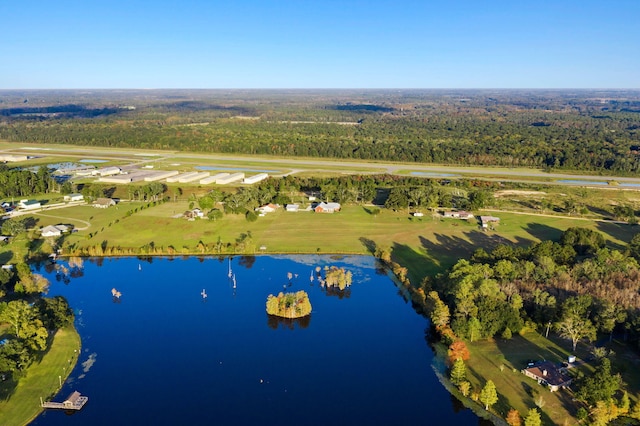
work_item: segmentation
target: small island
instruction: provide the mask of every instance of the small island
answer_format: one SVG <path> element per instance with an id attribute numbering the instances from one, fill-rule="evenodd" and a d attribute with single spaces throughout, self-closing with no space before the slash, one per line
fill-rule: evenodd
<path id="1" fill-rule="evenodd" d="M 277 296 L 270 294 L 267 299 L 266 306 L 267 314 L 289 319 L 300 318 L 310 315 L 312 309 L 308 295 L 305 291 L 298 291 L 294 293 L 284 293 L 280 292 Z"/>
<path id="2" fill-rule="evenodd" d="M 329 267 L 325 267 L 325 277 L 324 282 L 320 283 L 330 287 L 334 287 L 338 288 L 343 291 L 352 284 L 352 273 L 344 268 L 340 268 L 335 266 L 331 266 Z"/>

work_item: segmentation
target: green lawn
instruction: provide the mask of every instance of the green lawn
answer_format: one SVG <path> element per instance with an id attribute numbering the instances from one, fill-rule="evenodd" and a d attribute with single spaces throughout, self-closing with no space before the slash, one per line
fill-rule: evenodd
<path id="1" fill-rule="evenodd" d="M 494 231 L 482 231 L 475 220 L 469 221 L 432 217 L 428 214 L 421 218 L 410 217 L 406 211 L 395 212 L 382 209 L 378 216 L 371 215 L 371 207 L 345 206 L 341 212 L 333 214 L 320 214 L 304 211 L 294 213 L 281 210 L 259 218 L 254 222 L 248 222 L 243 215 L 225 215 L 223 219 L 215 222 L 204 219 L 192 221 L 172 217 L 186 211 L 189 205 L 187 201 L 165 203 L 138 211 L 126 218 L 127 211 L 142 207 L 142 203 L 123 203 L 108 209 L 96 209 L 86 205 L 46 212 L 37 216 L 39 226 L 58 223 L 73 223 L 79 227 L 87 226 L 79 221 L 87 221 L 91 223 L 89 228 L 65 237 L 68 243 L 81 247 L 102 245 L 126 247 L 135 249 L 152 242 L 157 247 L 173 247 L 177 253 L 198 253 L 196 246 L 201 241 L 211 248 L 220 239 L 225 247 L 221 253 L 233 253 L 233 249 L 225 246 L 232 245 L 243 233 L 252 235 L 245 253 L 261 253 L 260 246 L 266 247 L 265 253 L 343 253 L 366 254 L 369 246 L 391 247 L 394 260 L 409 268 L 412 282 L 418 282 L 425 276 L 442 270 L 479 248 L 490 249 L 501 243 L 526 245 L 545 239 L 558 239 L 562 231 L 573 226 L 589 227 L 603 232 L 611 247 L 621 248 L 640 228 L 568 217 L 551 217 L 491 212 L 502 219 Z"/>
<path id="2" fill-rule="evenodd" d="M 14 389 L 12 381 L 0 382 L 0 422 L 3 426 L 24 425 L 31 421 L 41 412 L 40 403 L 40 398 L 46 399 L 56 394 L 59 389 L 60 380 L 64 381 L 75 365 L 80 349 L 80 337 L 72 326 L 57 332 L 53 339 L 52 345 L 41 361 L 37 361 L 28 368 L 26 376 L 21 378 Z"/>
<path id="3" fill-rule="evenodd" d="M 536 332 L 530 332 L 522 336 L 516 335 L 508 341 L 501 339 L 494 339 L 479 341 L 468 345 L 471 353 L 471 358 L 467 362 L 467 375 L 475 390 L 479 391 L 487 380 L 491 379 L 495 383 L 499 396 L 499 402 L 491 408 L 504 418 L 511 408 L 517 409 L 522 415 L 526 415 L 528 409 L 536 407 L 536 402 L 544 404 L 540 410 L 543 414 L 543 424 L 578 424 L 573 416 L 576 408 L 570 393 L 566 391 L 551 392 L 545 387 L 540 385 L 534 380 L 525 376 L 520 370 L 525 367 L 528 360 L 547 360 L 555 362 L 565 362 L 572 346 L 566 341 L 545 338 Z M 587 347 L 579 344 L 576 354 L 579 360 L 587 358 L 588 354 Z M 585 372 L 593 369 L 589 364 L 581 367 Z"/>

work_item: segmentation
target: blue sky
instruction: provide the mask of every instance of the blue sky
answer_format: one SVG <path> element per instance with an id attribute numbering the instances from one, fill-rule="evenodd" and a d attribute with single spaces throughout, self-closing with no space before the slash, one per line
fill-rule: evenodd
<path id="1" fill-rule="evenodd" d="M 0 89 L 54 88 L 640 88 L 640 0 L 447 0 L 394 0 L 319 0 L 225 0 L 88 1 L 84 0 L 7 0 L 0 2 Z"/>

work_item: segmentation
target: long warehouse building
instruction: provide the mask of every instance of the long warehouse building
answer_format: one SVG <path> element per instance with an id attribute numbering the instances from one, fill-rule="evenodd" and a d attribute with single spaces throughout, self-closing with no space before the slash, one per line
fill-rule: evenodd
<path id="1" fill-rule="evenodd" d="M 208 172 L 201 172 L 194 174 L 195 175 L 179 177 L 178 182 L 181 183 L 187 183 L 202 179 L 207 177 L 211 174 Z"/>
<path id="2" fill-rule="evenodd" d="M 155 172 L 151 175 L 144 178 L 145 181 L 150 182 L 157 181 L 169 178 L 177 175 L 180 173 L 177 171 L 158 171 L 156 172 Z"/>
<path id="3" fill-rule="evenodd" d="M 230 173 L 218 173 L 200 180 L 200 184 L 205 184 L 216 183 L 218 179 L 221 179 L 225 177 L 230 175 Z"/>
<path id="4" fill-rule="evenodd" d="M 179 179 L 188 178 L 196 175 L 200 172 L 186 172 L 188 173 L 184 173 L 174 176 L 171 177 L 166 180 L 169 183 L 173 183 L 178 182 L 181 180 Z"/>
<path id="5" fill-rule="evenodd" d="M 245 174 L 241 172 L 237 172 L 239 173 L 234 173 L 220 179 L 216 180 L 216 184 L 226 184 L 242 180 L 245 176 Z"/>

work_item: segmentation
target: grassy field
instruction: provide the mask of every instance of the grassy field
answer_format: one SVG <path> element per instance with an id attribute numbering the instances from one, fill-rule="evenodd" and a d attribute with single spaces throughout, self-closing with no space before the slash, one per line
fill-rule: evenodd
<path id="1" fill-rule="evenodd" d="M 21 378 L 18 385 L 14 387 L 12 382 L 0 382 L 0 423 L 4 426 L 22 426 L 34 419 L 41 412 L 40 403 L 40 397 L 46 399 L 58 393 L 60 380 L 64 381 L 75 365 L 80 349 L 80 337 L 72 326 L 58 331 L 54 337 L 52 345 L 45 355 L 27 370 L 27 375 Z"/>
<path id="2" fill-rule="evenodd" d="M 499 396 L 499 402 L 491 408 L 503 418 L 512 407 L 524 415 L 531 408 L 542 405 L 541 410 L 544 424 L 578 424 L 573 417 L 575 413 L 575 404 L 572 400 L 572 396 L 568 391 L 551 392 L 545 387 L 540 385 L 534 380 L 525 376 L 520 370 L 525 367 L 528 360 L 548 360 L 554 362 L 564 362 L 570 354 L 570 342 L 546 338 L 535 332 L 529 332 L 522 336 L 516 334 L 511 340 L 493 339 L 475 342 L 469 345 L 471 357 L 467 362 L 467 375 L 475 390 L 479 391 L 489 379 L 495 383 Z M 586 359 L 589 353 L 586 346 L 579 345 L 575 354 L 580 359 Z M 584 372 L 592 370 L 591 366 L 587 364 L 580 367 Z"/>
<path id="3" fill-rule="evenodd" d="M 233 253 L 236 240 L 243 234 L 251 235 L 245 250 L 246 254 L 263 253 L 350 253 L 365 254 L 372 245 L 390 248 L 396 261 L 409 268 L 414 277 L 422 277 L 447 267 L 459 259 L 468 256 L 478 248 L 490 249 L 499 243 L 526 244 L 547 239 L 557 239 L 563 230 L 573 226 L 582 226 L 603 231 L 611 247 L 622 248 L 640 228 L 622 224 L 588 221 L 577 218 L 535 216 L 510 213 L 491 213 L 501 218 L 501 222 L 494 231 L 482 231 L 476 221 L 466 221 L 427 216 L 420 218 L 411 217 L 405 212 L 382 211 L 376 215 L 371 214 L 373 208 L 360 206 L 345 206 L 339 214 L 320 214 L 304 211 L 293 213 L 280 210 L 260 218 L 255 222 L 248 222 L 243 215 L 226 215 L 219 221 L 200 220 L 190 221 L 174 217 L 188 209 L 188 201 L 166 203 L 140 210 L 126 217 L 127 212 L 140 208 L 142 203 L 123 203 L 108 209 L 96 209 L 85 205 L 45 212 L 36 216 L 39 226 L 60 223 L 72 223 L 79 227 L 87 226 L 82 222 L 90 222 L 90 227 L 66 237 L 67 242 L 83 248 L 104 243 L 108 245 L 137 248 L 152 242 L 157 248 L 173 246 L 177 253 L 197 253 L 195 248 L 200 241 L 211 247 L 220 239 L 224 247 L 222 253 Z"/>
<path id="4" fill-rule="evenodd" d="M 267 253 L 366 253 L 371 241 L 378 247 L 390 247 L 399 262 L 422 275 L 447 267 L 462 257 L 466 257 L 478 248 L 490 249 L 500 243 L 526 244 L 547 239 L 557 239 L 563 230 L 573 226 L 583 226 L 602 231 L 612 247 L 621 248 L 640 228 L 622 224 L 588 221 L 577 218 L 522 215 L 510 213 L 491 213 L 502 218 L 495 231 L 482 231 L 476 221 L 466 221 L 427 216 L 420 218 L 411 217 L 405 212 L 382 211 L 376 215 L 371 214 L 373 208 L 360 206 L 345 206 L 339 214 L 319 214 L 303 211 L 293 213 L 280 210 L 260 218 L 254 223 L 246 221 L 243 215 L 226 215 L 219 221 L 200 220 L 188 221 L 182 218 L 173 218 L 188 209 L 188 202 L 169 202 L 134 213 L 126 218 L 125 212 L 140 207 L 139 203 L 122 203 L 116 208 L 102 210 L 84 206 L 74 207 L 59 211 L 57 215 L 89 221 L 92 225 L 85 231 L 81 231 L 68 237 L 69 242 L 82 246 L 99 244 L 103 241 L 125 247 L 139 247 L 152 242 L 157 246 L 193 249 L 201 241 L 207 245 L 215 244 L 219 238 L 225 244 L 233 244 L 243 232 L 252 234 L 248 253 L 259 253 L 262 245 Z M 50 224 L 58 219 L 40 217 L 40 224 Z M 88 240 L 88 233 L 95 235 Z"/>

